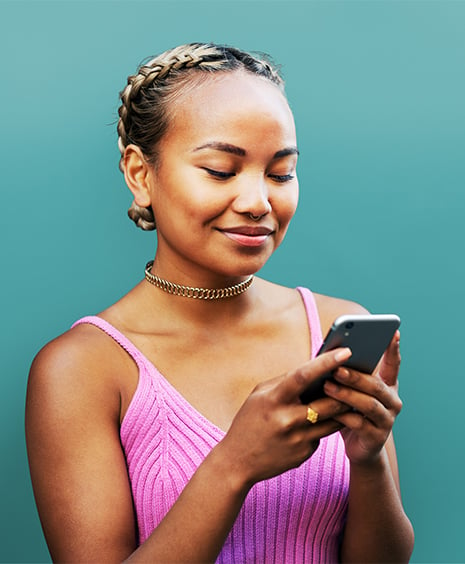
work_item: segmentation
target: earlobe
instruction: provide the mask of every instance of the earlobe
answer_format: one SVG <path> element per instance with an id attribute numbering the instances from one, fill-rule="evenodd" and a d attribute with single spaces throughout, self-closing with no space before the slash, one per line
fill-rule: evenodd
<path id="1" fill-rule="evenodd" d="M 150 192 L 152 167 L 147 162 L 142 152 L 138 146 L 132 145 L 128 145 L 124 151 L 123 162 L 123 167 L 125 179 L 128 187 L 133 194 L 135 203 L 142 208 L 150 207 L 151 203 L 151 190 Z"/>

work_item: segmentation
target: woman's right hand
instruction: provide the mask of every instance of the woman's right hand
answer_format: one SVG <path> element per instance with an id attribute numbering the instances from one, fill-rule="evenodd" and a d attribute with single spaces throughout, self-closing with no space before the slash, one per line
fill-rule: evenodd
<path id="1" fill-rule="evenodd" d="M 326 373 L 342 365 L 351 355 L 350 349 L 336 349 L 309 361 L 297 369 L 282 376 L 265 381 L 256 386 L 235 417 L 229 430 L 225 437 L 214 450 L 225 455 L 230 462 L 230 468 L 244 486 L 250 487 L 255 483 L 275 476 L 300 465 L 318 449 L 320 439 L 333 433 L 343 426 L 332 418 L 348 410 L 348 406 L 328 396 L 311 402 L 311 406 L 318 414 L 318 421 L 312 424 L 307 419 L 307 405 L 302 404 L 300 397 L 310 384 Z"/>

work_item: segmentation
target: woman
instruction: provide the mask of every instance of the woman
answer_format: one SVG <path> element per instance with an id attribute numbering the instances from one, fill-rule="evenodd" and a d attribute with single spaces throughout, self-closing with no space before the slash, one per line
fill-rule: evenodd
<path id="1" fill-rule="evenodd" d="M 254 277 L 283 239 L 298 202 L 296 133 L 292 114 L 284 94 L 282 79 L 270 63 L 235 49 L 209 44 L 191 44 L 168 51 L 141 67 L 122 92 L 118 128 L 122 171 L 135 200 L 128 215 L 143 229 L 157 229 L 158 241 L 154 262 L 147 265 L 144 280 L 119 301 L 98 315 L 82 319 L 38 354 L 31 369 L 27 403 L 27 437 L 32 479 L 42 525 L 54 561 L 225 562 L 409 561 L 413 540 L 412 528 L 401 506 L 392 427 L 401 405 L 396 386 L 399 363 L 399 333 L 394 338 L 373 377 L 342 368 L 351 351 L 343 348 L 314 358 L 325 332 L 338 314 L 365 312 L 361 305 L 281 286 Z M 335 382 L 325 384 L 326 396 L 303 406 L 300 397 L 310 383 L 329 370 L 335 370 Z"/>

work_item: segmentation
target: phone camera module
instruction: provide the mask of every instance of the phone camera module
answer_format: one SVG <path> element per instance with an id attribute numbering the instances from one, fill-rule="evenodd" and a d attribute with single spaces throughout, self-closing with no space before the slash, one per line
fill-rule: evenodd
<path id="1" fill-rule="evenodd" d="M 352 329 L 354 326 L 354 322 L 349 322 L 345 324 L 345 328 L 348 329 Z"/>

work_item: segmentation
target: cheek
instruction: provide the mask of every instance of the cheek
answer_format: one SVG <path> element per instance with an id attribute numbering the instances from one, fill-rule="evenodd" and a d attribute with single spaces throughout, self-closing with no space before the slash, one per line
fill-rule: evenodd
<path id="1" fill-rule="evenodd" d="M 229 207 L 231 198 L 224 195 L 220 197 L 214 194 L 206 195 L 202 194 L 202 197 L 197 197 L 193 193 L 190 198 L 185 201 L 185 205 L 182 211 L 187 220 L 199 226 L 204 226 L 209 224 L 223 214 Z"/>
<path id="2" fill-rule="evenodd" d="M 296 211 L 298 203 L 298 185 L 295 188 L 283 191 L 277 194 L 272 205 L 282 228 L 286 229 L 289 223 L 293 217 Z"/>
<path id="3" fill-rule="evenodd" d="M 284 198 L 283 194 L 275 200 L 274 208 L 277 219 L 279 223 L 279 230 L 275 239 L 276 247 L 281 244 L 285 236 L 291 221 L 296 211 L 298 202 L 298 188 L 296 190 L 286 194 Z"/>
<path id="4" fill-rule="evenodd" d="M 218 204 L 218 198 L 215 198 L 211 191 L 207 190 L 196 174 L 192 174 L 189 168 L 187 171 L 185 167 L 181 166 L 177 163 L 173 163 L 172 168 L 173 172 L 168 175 L 164 175 L 159 182 L 159 189 L 158 208 L 163 212 L 168 211 L 170 215 L 177 218 L 177 221 L 186 221 L 190 224 L 201 222 L 207 217 L 211 215 L 215 215 Z"/>

